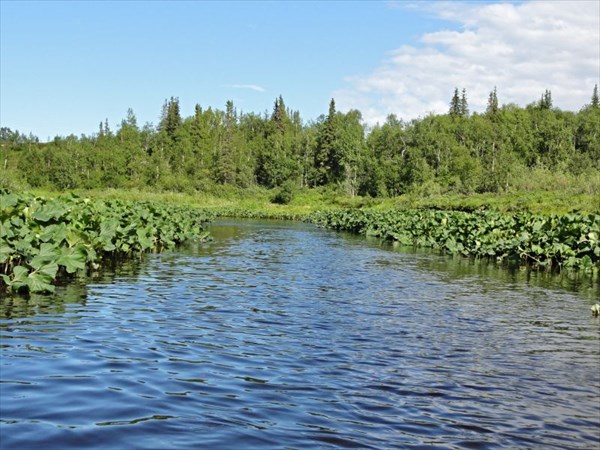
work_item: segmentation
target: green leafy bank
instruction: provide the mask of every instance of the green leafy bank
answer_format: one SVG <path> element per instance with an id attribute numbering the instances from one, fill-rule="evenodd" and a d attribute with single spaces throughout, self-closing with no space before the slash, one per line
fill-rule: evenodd
<path id="1" fill-rule="evenodd" d="M 54 292 L 54 286 L 59 279 L 72 276 L 81 271 L 98 268 L 107 260 L 139 256 L 146 252 L 158 252 L 189 240 L 204 240 L 209 235 L 203 229 L 202 224 L 207 218 L 206 213 L 194 209 L 149 202 L 129 202 L 121 200 L 92 200 L 67 194 L 51 199 L 25 194 L 17 194 L 0 190 L 0 293 L 8 288 L 16 292 Z"/>
<path id="2" fill-rule="evenodd" d="M 317 224 L 337 230 L 343 230 L 377 237 L 409 246 L 428 247 L 452 254 L 458 254 L 471 257 L 486 257 L 508 262 L 527 264 L 537 269 L 557 271 L 563 269 L 573 269 L 597 275 L 600 268 L 600 214 L 589 214 L 573 213 L 561 215 L 543 215 L 521 212 L 512 214 L 486 210 L 473 212 L 426 210 L 331 210 L 313 214 L 310 220 Z"/>

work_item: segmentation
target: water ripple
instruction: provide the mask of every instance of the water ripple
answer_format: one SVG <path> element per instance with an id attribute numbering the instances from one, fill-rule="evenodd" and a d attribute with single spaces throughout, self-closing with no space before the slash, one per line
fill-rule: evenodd
<path id="1" fill-rule="evenodd" d="M 0 322 L 2 360 L 0 366 L 0 449 L 132 448 L 146 449 L 193 448 L 559 448 L 588 449 L 600 445 L 600 336 L 598 323 L 587 314 L 588 305 L 573 293 L 520 283 L 508 283 L 472 274 L 451 277 L 447 271 L 435 269 L 439 256 L 395 253 L 364 241 L 306 226 L 252 221 L 214 225 L 215 242 L 175 254 L 153 255 L 129 270 L 116 271 L 112 279 L 85 286 L 87 291 L 57 305 L 46 304 L 34 314 L 31 305 L 22 305 L 27 314 L 19 315 L 15 304 Z"/>

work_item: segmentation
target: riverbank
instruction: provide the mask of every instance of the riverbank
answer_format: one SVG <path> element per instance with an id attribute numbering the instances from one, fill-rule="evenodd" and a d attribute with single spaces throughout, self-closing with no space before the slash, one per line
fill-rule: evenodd
<path id="1" fill-rule="evenodd" d="M 349 197 L 330 189 L 302 189 L 291 192 L 287 204 L 275 203 L 280 190 L 276 189 L 270 190 L 258 187 L 243 189 L 227 186 L 221 186 L 218 191 L 199 192 L 194 194 L 175 192 L 156 192 L 133 189 L 129 190 L 117 189 L 77 190 L 68 191 L 80 196 L 98 199 L 114 199 L 134 201 L 153 201 L 190 207 L 229 210 L 251 211 L 256 217 L 300 216 L 327 209 L 372 209 L 376 210 L 397 209 L 428 209 L 458 211 L 473 211 L 483 209 L 492 209 L 501 212 L 528 212 L 536 214 L 564 214 L 575 211 L 585 213 L 600 213 L 600 192 L 594 194 L 578 193 L 556 190 L 494 194 L 471 194 L 467 195 L 451 194 L 420 195 L 408 194 L 393 198 Z M 47 197 L 54 197 L 64 193 L 60 191 L 33 190 L 36 195 Z"/>
<path id="2" fill-rule="evenodd" d="M 209 215 L 220 217 L 255 218 L 267 218 L 308 221 L 325 227 L 367 235 L 408 246 L 430 248 L 443 253 L 479 258 L 487 258 L 514 265 L 525 265 L 536 270 L 557 272 L 563 270 L 578 271 L 597 279 L 600 268 L 600 195 L 582 194 L 564 195 L 555 191 L 544 191 L 495 195 L 490 194 L 421 196 L 409 195 L 393 198 L 344 197 L 329 190 L 301 190 L 289 195 L 287 204 L 274 203 L 281 195 L 281 191 L 224 189 L 219 197 L 205 193 L 198 196 L 170 193 L 125 192 L 128 198 L 173 202 L 203 209 Z M 103 191 L 93 194 L 107 197 L 123 195 L 122 191 Z"/>
<path id="3" fill-rule="evenodd" d="M 558 272 L 565 269 L 579 271 L 597 277 L 600 270 L 600 214 L 571 213 L 562 215 L 554 214 L 545 215 L 526 212 L 506 213 L 490 210 L 475 211 L 410 210 L 358 210 L 326 211 L 313 214 L 309 220 L 325 227 L 375 237 L 407 246 L 431 248 L 439 252 L 473 258 L 490 258 L 502 263 L 525 265 L 534 269 Z"/>
<path id="4" fill-rule="evenodd" d="M 339 196 L 330 191 L 307 190 L 293 193 L 281 205 L 282 193 L 263 189 L 241 190 L 224 188 L 219 197 L 210 192 L 196 195 L 115 190 L 79 191 L 65 195 L 49 191 L 44 197 L 25 194 L 2 193 L 1 216 L 0 268 L 4 274 L 0 284 L 15 291 L 52 292 L 58 277 L 87 269 L 98 259 L 114 254 L 128 256 L 171 246 L 191 238 L 203 238 L 201 222 L 216 217 L 267 218 L 308 221 L 326 227 L 375 237 L 407 246 L 431 248 L 442 253 L 474 258 L 487 258 L 514 265 L 525 265 L 533 269 L 554 272 L 567 270 L 590 275 L 597 281 L 600 270 L 600 214 L 595 206 L 600 204 L 596 196 L 582 195 L 572 201 L 568 213 L 565 201 L 554 193 L 517 196 L 473 196 L 403 197 L 384 199 Z"/>

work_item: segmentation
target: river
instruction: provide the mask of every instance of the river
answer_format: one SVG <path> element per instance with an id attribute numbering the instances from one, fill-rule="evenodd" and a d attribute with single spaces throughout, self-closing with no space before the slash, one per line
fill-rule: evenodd
<path id="1" fill-rule="evenodd" d="M 193 449 L 415 448 L 424 449 L 553 448 L 587 449 L 600 447 L 600 326 L 589 310 L 599 293 L 593 284 L 568 289 L 532 276 L 428 253 L 399 251 L 359 237 L 336 233 L 300 223 L 267 221 L 221 221 L 210 226 L 215 241 L 121 265 L 97 278 L 59 288 L 56 297 L 0 298 L 0 449 Z"/>

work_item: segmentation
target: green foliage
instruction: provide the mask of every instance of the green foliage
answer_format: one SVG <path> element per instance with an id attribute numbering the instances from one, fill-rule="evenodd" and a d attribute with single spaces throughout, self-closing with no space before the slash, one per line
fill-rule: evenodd
<path id="1" fill-rule="evenodd" d="M 293 199 L 295 191 L 295 185 L 291 182 L 287 182 L 281 187 L 277 191 L 271 199 L 271 202 L 277 204 L 286 205 L 290 203 Z"/>
<path id="2" fill-rule="evenodd" d="M 600 102 L 598 92 L 598 87 L 597 83 L 594 87 L 593 93 L 591 101 L 591 107 L 594 108 L 600 108 Z"/>
<path id="3" fill-rule="evenodd" d="M 180 114 L 179 99 L 174 97 L 170 97 L 172 98 L 164 103 L 159 128 L 159 130 L 165 133 L 170 139 L 175 140 L 177 139 L 177 132 L 182 123 L 182 119 Z"/>
<path id="4" fill-rule="evenodd" d="M 344 230 L 398 242 L 402 245 L 433 248 L 444 252 L 466 256 L 495 258 L 499 261 L 520 262 L 531 265 L 535 268 L 553 270 L 574 269 L 597 274 L 600 267 L 600 214 L 536 215 L 524 212 L 505 214 L 489 210 L 482 210 L 473 212 L 433 210 L 392 210 L 378 211 L 356 210 L 332 210 L 313 214 L 311 220 L 318 224 L 338 230 Z"/>
<path id="5" fill-rule="evenodd" d="M 68 194 L 51 200 L 26 194 L 16 194 L 2 189 L 0 193 L 0 288 L 7 287 L 16 292 L 53 292 L 57 278 L 74 274 L 110 259 L 136 256 L 148 251 L 160 251 L 188 240 L 207 238 L 201 224 L 206 218 L 205 214 L 192 209 L 147 202 L 128 202 L 119 200 L 93 201 Z"/>
<path id="6" fill-rule="evenodd" d="M 486 110 L 486 114 L 493 116 L 498 112 L 499 108 L 499 104 L 496 87 L 494 87 L 494 90 L 489 94 L 487 107 Z"/>
<path id="7" fill-rule="evenodd" d="M 288 109 L 281 95 L 276 99 L 271 114 L 238 113 L 232 101 L 227 101 L 224 111 L 196 106 L 192 117 L 182 118 L 178 98 L 166 100 L 158 127 L 147 124 L 140 127 L 132 110 L 113 132 L 107 121 L 101 122 L 97 135 L 56 137 L 52 142 L 40 143 L 38 139 L 4 127 L 0 131 L 0 186 L 17 191 L 25 188 L 62 190 L 107 188 L 198 193 L 229 186 L 248 189 L 258 186 L 273 189 L 292 181 L 297 187 L 332 187 L 349 196 L 391 197 L 406 194 L 421 193 L 426 196 L 440 194 L 508 193 L 525 190 L 563 190 L 593 193 L 597 191 L 600 172 L 600 111 L 596 86 L 591 101 L 575 114 L 552 107 L 551 91 L 546 91 L 539 101 L 524 108 L 514 105 L 499 105 L 496 89 L 491 92 L 485 113 L 470 113 L 465 90 L 455 89 L 448 114 L 427 116 L 407 122 L 390 115 L 385 122 L 367 129 L 358 110 L 339 113 L 332 98 L 328 113 L 314 122 L 303 123 L 298 112 Z M 561 179 L 560 186 L 552 183 Z"/>
<path id="8" fill-rule="evenodd" d="M 552 109 L 553 104 L 552 99 L 551 91 L 549 90 L 545 90 L 545 91 L 542 95 L 540 100 L 538 104 L 539 108 L 547 110 Z"/>
<path id="9" fill-rule="evenodd" d="M 340 181 L 342 173 L 341 158 L 337 144 L 337 137 L 339 126 L 339 119 L 335 107 L 335 101 L 331 98 L 328 115 L 320 126 L 318 132 L 315 153 L 316 185 L 322 185 L 334 183 Z"/>

